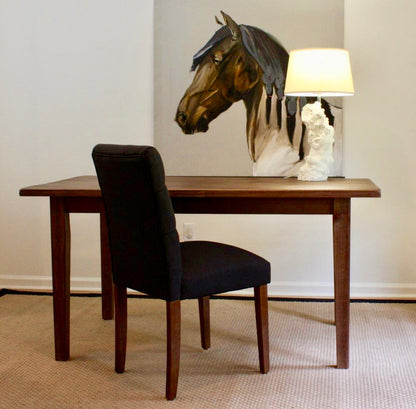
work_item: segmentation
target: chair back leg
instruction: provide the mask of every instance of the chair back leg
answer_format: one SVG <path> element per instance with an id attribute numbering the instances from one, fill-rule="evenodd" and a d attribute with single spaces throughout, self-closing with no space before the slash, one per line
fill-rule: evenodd
<path id="1" fill-rule="evenodd" d="M 180 300 L 175 300 L 177 301 L 166 302 L 167 324 L 167 358 L 166 381 L 166 399 L 171 400 L 175 399 L 177 392 L 180 357 L 180 342 L 181 320 Z"/>
<path id="2" fill-rule="evenodd" d="M 269 370 L 269 341 L 268 318 L 268 308 L 267 285 L 263 285 L 258 287 L 254 287 L 255 303 L 256 321 L 257 333 L 260 368 L 261 373 L 266 374 Z"/>
<path id="3" fill-rule="evenodd" d="M 115 286 L 115 292 L 114 290 L 115 300 L 115 371 L 118 373 L 123 373 L 125 369 L 126 350 L 127 334 L 127 291 L 126 287 L 119 286 Z"/>
<path id="4" fill-rule="evenodd" d="M 210 338 L 210 296 L 206 296 L 198 298 L 199 313 L 200 325 L 201 341 L 201 345 L 204 350 L 209 349 L 211 345 Z"/>

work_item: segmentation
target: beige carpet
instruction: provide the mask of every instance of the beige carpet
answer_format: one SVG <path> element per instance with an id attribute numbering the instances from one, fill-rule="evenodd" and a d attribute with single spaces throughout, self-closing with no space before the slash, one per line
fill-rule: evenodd
<path id="1" fill-rule="evenodd" d="M 269 301 L 270 315 L 271 371 L 266 375 L 259 374 L 257 353 L 253 302 L 237 300 L 212 300 L 212 348 L 205 352 L 200 347 L 197 308 L 195 300 L 183 302 L 181 365 L 177 400 L 170 402 L 164 401 L 165 363 L 165 307 L 163 301 L 129 298 L 129 327 L 126 372 L 118 376 L 113 370 L 113 321 L 100 320 L 100 298 L 71 297 L 71 360 L 67 362 L 54 362 L 52 312 L 52 298 L 48 296 L 7 295 L 0 298 L 0 408 L 8 408 L 251 408 L 339 409 L 343 408 L 394 409 L 416 408 L 416 304 L 390 304 L 354 303 L 351 307 L 351 345 L 350 370 L 335 370 L 335 328 L 332 324 L 333 303 Z"/>

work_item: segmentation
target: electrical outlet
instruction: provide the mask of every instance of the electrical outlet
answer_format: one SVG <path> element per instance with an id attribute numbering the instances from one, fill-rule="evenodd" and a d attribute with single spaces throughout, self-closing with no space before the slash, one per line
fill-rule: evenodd
<path id="1" fill-rule="evenodd" d="M 186 241 L 194 240 L 195 238 L 195 223 L 191 223 L 187 222 L 188 223 L 183 223 L 183 240 Z"/>

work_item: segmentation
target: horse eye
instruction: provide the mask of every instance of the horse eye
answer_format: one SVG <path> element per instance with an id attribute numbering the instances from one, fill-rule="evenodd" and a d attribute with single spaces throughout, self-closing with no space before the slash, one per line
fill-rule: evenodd
<path id="1" fill-rule="evenodd" d="M 212 54 L 212 59 L 215 65 L 219 65 L 222 61 L 223 60 L 222 55 L 214 54 L 213 56 Z"/>

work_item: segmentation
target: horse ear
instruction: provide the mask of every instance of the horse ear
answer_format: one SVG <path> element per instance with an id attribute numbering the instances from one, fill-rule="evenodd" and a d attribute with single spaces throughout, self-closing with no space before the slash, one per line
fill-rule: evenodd
<path id="1" fill-rule="evenodd" d="M 223 23 L 219 20 L 217 16 L 215 16 L 215 19 L 216 23 L 222 26 L 223 26 Z"/>
<path id="2" fill-rule="evenodd" d="M 224 19 L 226 25 L 227 25 L 231 32 L 232 36 L 232 38 L 234 41 L 241 37 L 241 30 L 237 23 L 228 15 L 222 11 L 221 12 L 221 13 Z"/>

